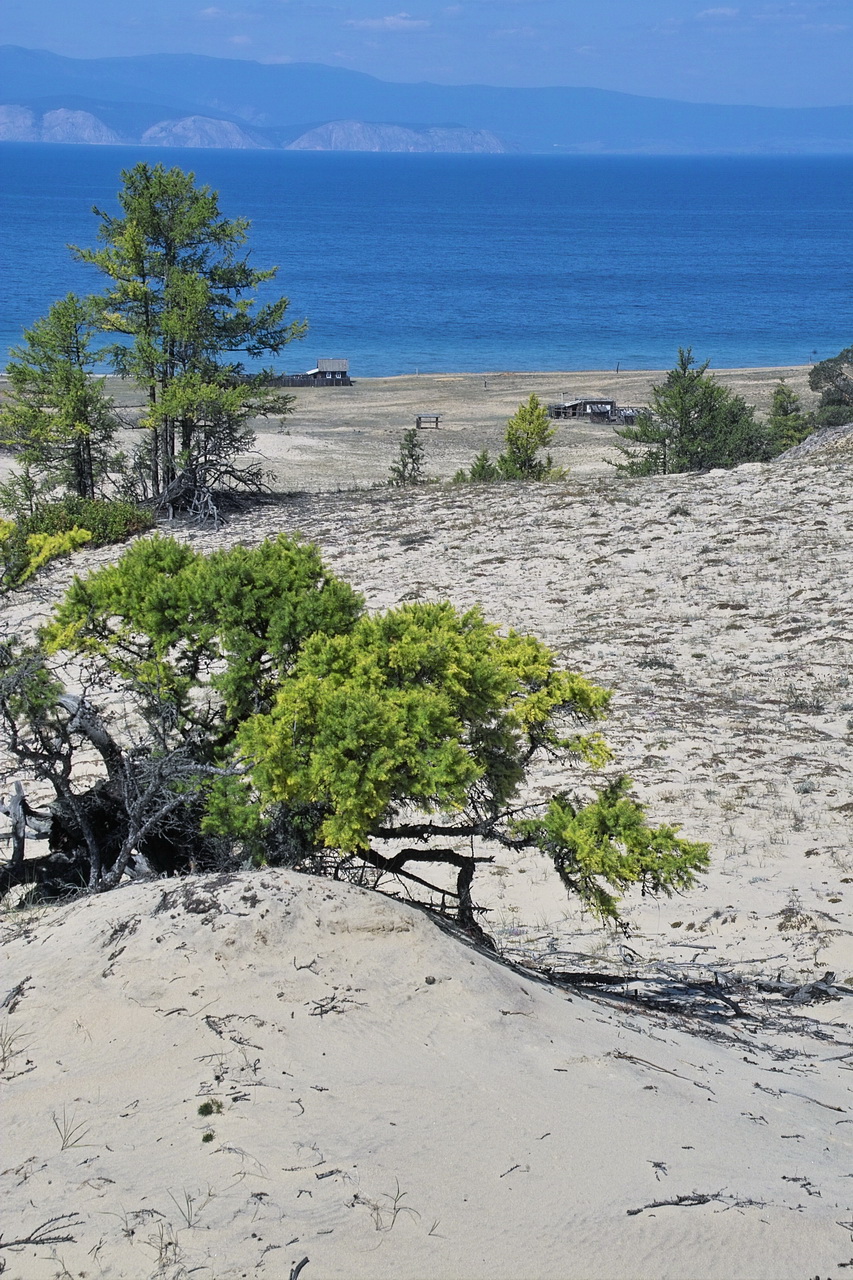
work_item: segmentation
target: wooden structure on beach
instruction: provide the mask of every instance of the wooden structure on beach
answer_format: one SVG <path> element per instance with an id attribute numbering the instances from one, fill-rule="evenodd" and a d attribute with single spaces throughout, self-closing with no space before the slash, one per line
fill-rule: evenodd
<path id="1" fill-rule="evenodd" d="M 415 425 L 416 429 L 438 429 L 443 414 L 432 411 L 421 411 L 415 415 Z"/>
<path id="2" fill-rule="evenodd" d="M 558 403 L 547 404 L 548 418 L 568 420 L 583 420 L 588 422 L 620 424 L 633 423 L 637 411 L 630 407 L 619 407 L 614 399 L 598 398 L 582 398 L 569 401 L 564 400 Z"/>
<path id="3" fill-rule="evenodd" d="M 319 358 L 316 367 L 303 373 L 279 375 L 275 380 L 276 385 L 291 387 L 336 387 L 352 385 L 349 370 L 348 358 Z"/>

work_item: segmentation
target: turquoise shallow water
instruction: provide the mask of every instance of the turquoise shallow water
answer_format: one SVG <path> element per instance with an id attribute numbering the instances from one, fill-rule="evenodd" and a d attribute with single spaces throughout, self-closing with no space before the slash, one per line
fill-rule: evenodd
<path id="1" fill-rule="evenodd" d="M 716 367 L 801 364 L 824 358 L 853 341 L 853 157 L 707 158 L 392 155 L 158 150 L 129 148 L 0 144 L 0 347 L 5 353 L 29 323 L 68 290 L 97 291 L 98 273 L 72 261 L 65 243 L 95 244 L 97 224 L 91 205 L 115 211 L 120 169 L 141 159 L 194 169 L 199 179 L 220 190 L 223 212 L 252 218 L 251 244 L 256 265 L 280 264 L 277 291 L 291 297 L 294 317 L 308 316 L 311 334 L 278 364 L 289 371 L 308 368 L 322 355 L 348 355 L 356 377 L 431 371 L 669 367 L 679 345 L 689 345 Z"/>

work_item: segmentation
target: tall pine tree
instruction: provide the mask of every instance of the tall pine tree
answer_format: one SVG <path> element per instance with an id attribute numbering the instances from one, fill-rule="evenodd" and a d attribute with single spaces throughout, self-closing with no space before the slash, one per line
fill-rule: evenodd
<path id="1" fill-rule="evenodd" d="M 74 249 L 78 258 L 97 267 L 107 278 L 107 288 L 99 299 L 102 328 L 121 337 L 106 350 L 117 373 L 138 383 L 146 392 L 148 407 L 145 423 L 150 432 L 146 450 L 147 487 L 152 497 L 177 505 L 198 492 L 258 481 L 257 468 L 241 469 L 236 459 L 255 442 L 247 420 L 262 412 L 287 412 L 291 400 L 264 387 L 262 375 L 247 373 L 244 361 L 278 353 L 290 342 L 304 335 L 306 325 L 287 321 L 288 298 L 259 305 L 255 292 L 276 275 L 276 268 L 258 270 L 251 266 L 245 248 L 250 223 L 244 218 L 228 219 L 220 212 L 217 192 L 196 184 L 194 174 L 142 162 L 122 173 L 123 189 L 117 194 L 123 215 L 114 217 L 98 208 L 100 249 Z"/>
<path id="2" fill-rule="evenodd" d="M 706 470 L 718 467 L 730 467 L 742 462 L 768 460 L 775 451 L 769 430 L 755 421 L 753 408 L 706 373 L 710 362 L 697 365 L 689 348 L 679 348 L 677 365 L 668 373 L 664 382 L 653 387 L 650 407 L 639 414 L 635 425 L 617 429 L 616 434 L 624 443 L 616 445 L 624 460 L 614 465 L 626 474 L 637 476 Z"/>

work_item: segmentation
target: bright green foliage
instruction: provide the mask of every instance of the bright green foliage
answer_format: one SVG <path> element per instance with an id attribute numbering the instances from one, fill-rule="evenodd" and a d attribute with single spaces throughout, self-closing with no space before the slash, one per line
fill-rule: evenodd
<path id="1" fill-rule="evenodd" d="M 755 421 L 754 411 L 741 397 L 730 392 L 707 373 L 709 362 L 697 366 L 690 348 L 680 349 L 676 367 L 669 372 L 664 383 L 653 387 L 650 408 L 639 413 L 636 425 L 618 428 L 615 435 L 628 443 L 616 445 L 624 460 L 615 466 L 633 477 L 731 467 L 743 462 L 768 460 L 778 451 L 767 429 Z"/>
<path id="2" fill-rule="evenodd" d="M 137 693 L 151 722 L 158 721 L 168 705 L 172 722 L 183 736 L 203 727 L 213 743 L 230 742 L 239 723 L 250 714 L 269 707 L 279 683 L 288 672 L 306 639 L 318 630 L 332 635 L 349 627 L 361 611 L 361 597 L 326 571 L 315 548 L 281 537 L 253 549 L 238 547 L 204 556 L 169 538 L 157 536 L 135 543 L 120 560 L 72 586 L 45 635 L 50 650 L 65 648 L 98 656 Z"/>
<path id="3" fill-rule="evenodd" d="M 853 420 L 853 345 L 832 357 L 815 365 L 809 373 L 809 385 L 812 390 L 820 393 L 820 404 L 814 416 L 816 426 L 845 425 Z"/>
<path id="4" fill-rule="evenodd" d="M 216 192 L 196 184 L 194 174 L 142 162 L 122 173 L 123 187 L 118 196 L 123 216 L 115 217 L 99 210 L 101 249 L 75 249 L 78 258 L 99 268 L 109 280 L 99 301 L 102 328 L 125 338 L 106 349 L 116 371 L 143 386 L 148 396 L 147 490 L 156 498 L 171 488 L 168 498 L 247 481 L 256 485 L 258 476 L 234 465 L 237 455 L 251 448 L 254 438 L 247 421 L 251 414 L 288 411 L 290 400 L 264 389 L 261 378 L 246 375 L 243 358 L 278 354 L 287 343 L 304 335 L 305 324 L 286 322 L 287 298 L 258 306 L 255 290 L 275 275 L 275 269 L 255 270 L 245 251 L 249 221 L 222 217 Z"/>
<path id="5" fill-rule="evenodd" d="M 18 584 L 25 582 L 51 560 L 68 554 L 91 542 L 92 538 L 91 531 L 80 528 L 75 528 L 65 532 L 52 534 L 32 534 L 26 539 L 30 555 L 29 562 L 25 571 L 19 579 Z"/>
<path id="6" fill-rule="evenodd" d="M 412 604 L 375 618 L 362 617 L 350 633 L 334 637 L 316 635 L 306 644 L 271 713 L 251 719 L 240 733 L 240 746 L 254 764 L 254 777 L 260 791 L 280 801 L 320 804 L 327 813 L 320 832 L 325 843 L 348 852 L 365 848 L 377 823 L 389 825 L 401 804 L 427 812 L 467 813 L 472 821 L 477 808 L 494 817 L 508 804 L 522 782 L 531 750 L 548 746 L 598 761 L 603 753 L 598 735 L 560 736 L 555 723 L 557 715 L 592 721 L 603 716 L 609 695 L 580 677 L 556 670 L 552 653 L 533 637 L 500 636 L 476 609 L 460 616 L 449 604 Z"/>
<path id="7" fill-rule="evenodd" d="M 103 379 L 92 376 L 96 358 L 90 350 L 96 323 L 92 305 L 70 293 L 51 307 L 49 313 L 24 332 L 24 345 L 14 349 L 6 371 L 10 386 L 10 396 L 0 412 L 0 443 L 12 450 L 23 469 L 23 479 L 37 486 L 30 499 L 60 488 L 83 498 L 94 498 L 106 475 L 111 459 L 111 445 L 118 423 Z M 5 485 L 7 504 L 12 493 L 25 493 L 19 482 L 16 490 Z"/>
<path id="8" fill-rule="evenodd" d="M 812 415 L 803 412 L 800 397 L 782 379 L 774 389 L 769 420 L 769 426 L 778 448 L 784 450 L 799 444 L 813 432 L 815 424 Z"/>
<path id="9" fill-rule="evenodd" d="M 149 513 L 125 502 L 78 498 L 67 498 L 60 501 L 38 506 L 32 514 L 23 516 L 16 521 L 0 521 L 0 592 L 9 590 L 25 582 L 50 560 L 69 553 L 88 543 L 98 546 L 121 541 L 150 527 L 152 519 Z"/>
<path id="10" fill-rule="evenodd" d="M 564 885 L 604 918 L 618 917 L 618 897 L 606 889 L 607 884 L 620 893 L 639 883 L 644 893 L 667 894 L 689 888 L 694 882 L 695 873 L 705 869 L 709 861 L 709 846 L 679 838 L 677 827 L 649 827 L 643 807 L 628 795 L 628 779 L 621 778 L 603 789 L 593 801 L 578 808 L 565 794 L 553 797 L 544 818 L 520 822 L 517 829 L 551 857 Z"/>
<path id="11" fill-rule="evenodd" d="M 547 478 L 552 466 L 551 455 L 539 458 L 539 450 L 545 447 L 555 435 L 546 410 L 535 394 L 531 394 L 527 402 L 520 404 L 516 412 L 508 421 L 505 436 L 505 451 L 498 457 L 497 464 L 502 478 L 508 480 L 542 480 Z"/>
<path id="12" fill-rule="evenodd" d="M 400 446 L 398 460 L 390 467 L 390 483 L 398 488 L 427 483 L 424 469 L 425 449 L 417 429 L 412 427 L 404 433 Z"/>
<path id="13" fill-rule="evenodd" d="M 490 483 L 502 480 L 533 480 L 560 479 L 566 474 L 565 469 L 553 468 L 551 454 L 541 458 L 538 451 L 547 445 L 555 434 L 546 409 L 534 393 L 527 401 L 520 404 L 515 414 L 508 420 L 504 438 L 505 450 L 494 462 L 486 449 L 477 455 L 470 469 L 458 471 L 453 478 L 455 483 Z"/>
<path id="14" fill-rule="evenodd" d="M 51 560 L 70 553 L 92 540 L 91 532 L 81 528 L 74 528 L 60 533 L 33 533 L 22 536 L 16 522 L 0 521 L 0 594 L 26 582 Z"/>
<path id="15" fill-rule="evenodd" d="M 223 856 L 309 867 L 357 857 L 396 871 L 412 860 L 445 862 L 458 869 L 459 918 L 470 927 L 474 841 L 551 855 L 567 886 L 602 916 L 616 915 L 616 895 L 637 881 L 650 891 L 667 893 L 686 887 L 707 861 L 707 847 L 678 839 L 670 828 L 651 829 L 621 779 L 593 796 L 591 777 L 610 762 L 610 752 L 599 732 L 611 695 L 579 674 L 563 671 L 549 649 L 533 636 L 499 632 L 476 608 L 460 614 L 450 603 L 408 604 L 374 616 L 365 615 L 360 597 L 326 570 L 314 548 L 282 537 L 253 549 L 238 547 L 206 557 L 170 539 L 157 537 L 134 544 L 119 562 L 75 583 L 44 636 L 49 651 L 66 650 L 109 671 L 150 728 L 150 753 L 141 812 L 151 810 L 149 773 L 168 778 L 158 813 L 182 803 L 177 864 L 187 846 L 210 865 L 223 866 Z M 560 794 L 542 815 L 522 799 L 531 767 L 540 758 L 575 770 L 587 803 Z M 117 779 L 136 778 L 147 757 L 137 747 L 123 755 L 115 744 L 104 746 L 100 720 L 80 717 Z M 138 846 L 130 808 L 120 824 L 126 857 Z M 153 861 L 163 855 L 162 843 L 142 851 Z M 168 772 L 170 753 L 180 756 L 178 772 Z"/>

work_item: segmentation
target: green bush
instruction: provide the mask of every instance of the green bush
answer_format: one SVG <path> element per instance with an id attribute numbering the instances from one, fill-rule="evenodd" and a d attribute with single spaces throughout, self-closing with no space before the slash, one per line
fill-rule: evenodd
<path id="1" fill-rule="evenodd" d="M 425 454 L 426 452 L 416 427 L 405 431 L 400 444 L 398 461 L 391 466 L 389 473 L 389 481 L 392 486 L 403 487 L 426 484 L 427 480 L 424 467 Z"/>
<path id="2" fill-rule="evenodd" d="M 100 546 L 123 541 L 152 527 L 154 520 L 150 512 L 122 499 L 113 501 L 75 497 L 67 497 L 57 501 L 40 505 L 31 516 L 22 517 L 17 523 L 25 537 L 33 533 L 52 534 L 66 532 L 77 527 L 90 530 L 92 545 Z"/>
<path id="3" fill-rule="evenodd" d="M 797 445 L 809 436 L 815 429 L 814 415 L 805 413 L 799 395 L 784 382 L 781 378 L 773 393 L 768 424 L 772 437 L 775 451 L 781 452 Z"/>
<path id="4" fill-rule="evenodd" d="M 610 701 L 609 691 L 566 669 L 540 640 L 489 624 L 477 608 L 460 613 L 450 602 L 411 603 L 371 616 L 360 596 L 325 567 L 316 548 L 282 536 L 252 549 L 239 546 L 204 556 L 169 538 L 139 539 L 118 561 L 73 584 L 41 635 L 42 651 L 0 650 L 0 721 L 10 734 L 41 733 L 50 781 L 62 791 L 68 847 L 63 874 L 99 890 L 116 887 L 138 852 L 153 871 L 271 864 L 319 871 L 362 864 L 397 875 L 410 862 L 436 862 L 456 873 L 456 919 L 479 937 L 470 888 L 477 865 L 492 858 L 477 847 L 495 841 L 513 852 L 550 855 L 564 884 L 598 915 L 617 920 L 621 893 L 633 884 L 649 892 L 682 892 L 708 864 L 708 846 L 682 839 L 673 827 L 651 827 L 624 779 L 613 779 L 610 750 L 599 731 Z M 103 802 L 120 843 L 110 848 L 87 834 L 74 816 L 85 801 L 69 789 L 78 737 L 63 733 L 68 717 L 61 685 L 44 663 L 58 653 L 98 660 L 127 700 L 129 723 L 147 725 L 147 747 L 134 738 L 107 742 L 96 704 L 83 726 L 121 786 Z M 579 776 L 577 786 L 529 806 L 531 767 L 539 758 Z"/>
<path id="5" fill-rule="evenodd" d="M 151 527 L 154 521 L 150 513 L 126 501 L 111 501 L 69 497 L 38 506 L 32 514 L 23 516 L 15 521 L 0 521 L 0 592 L 7 591 L 26 582 L 40 568 L 51 560 L 74 551 L 84 544 L 99 546 L 120 542 Z"/>

